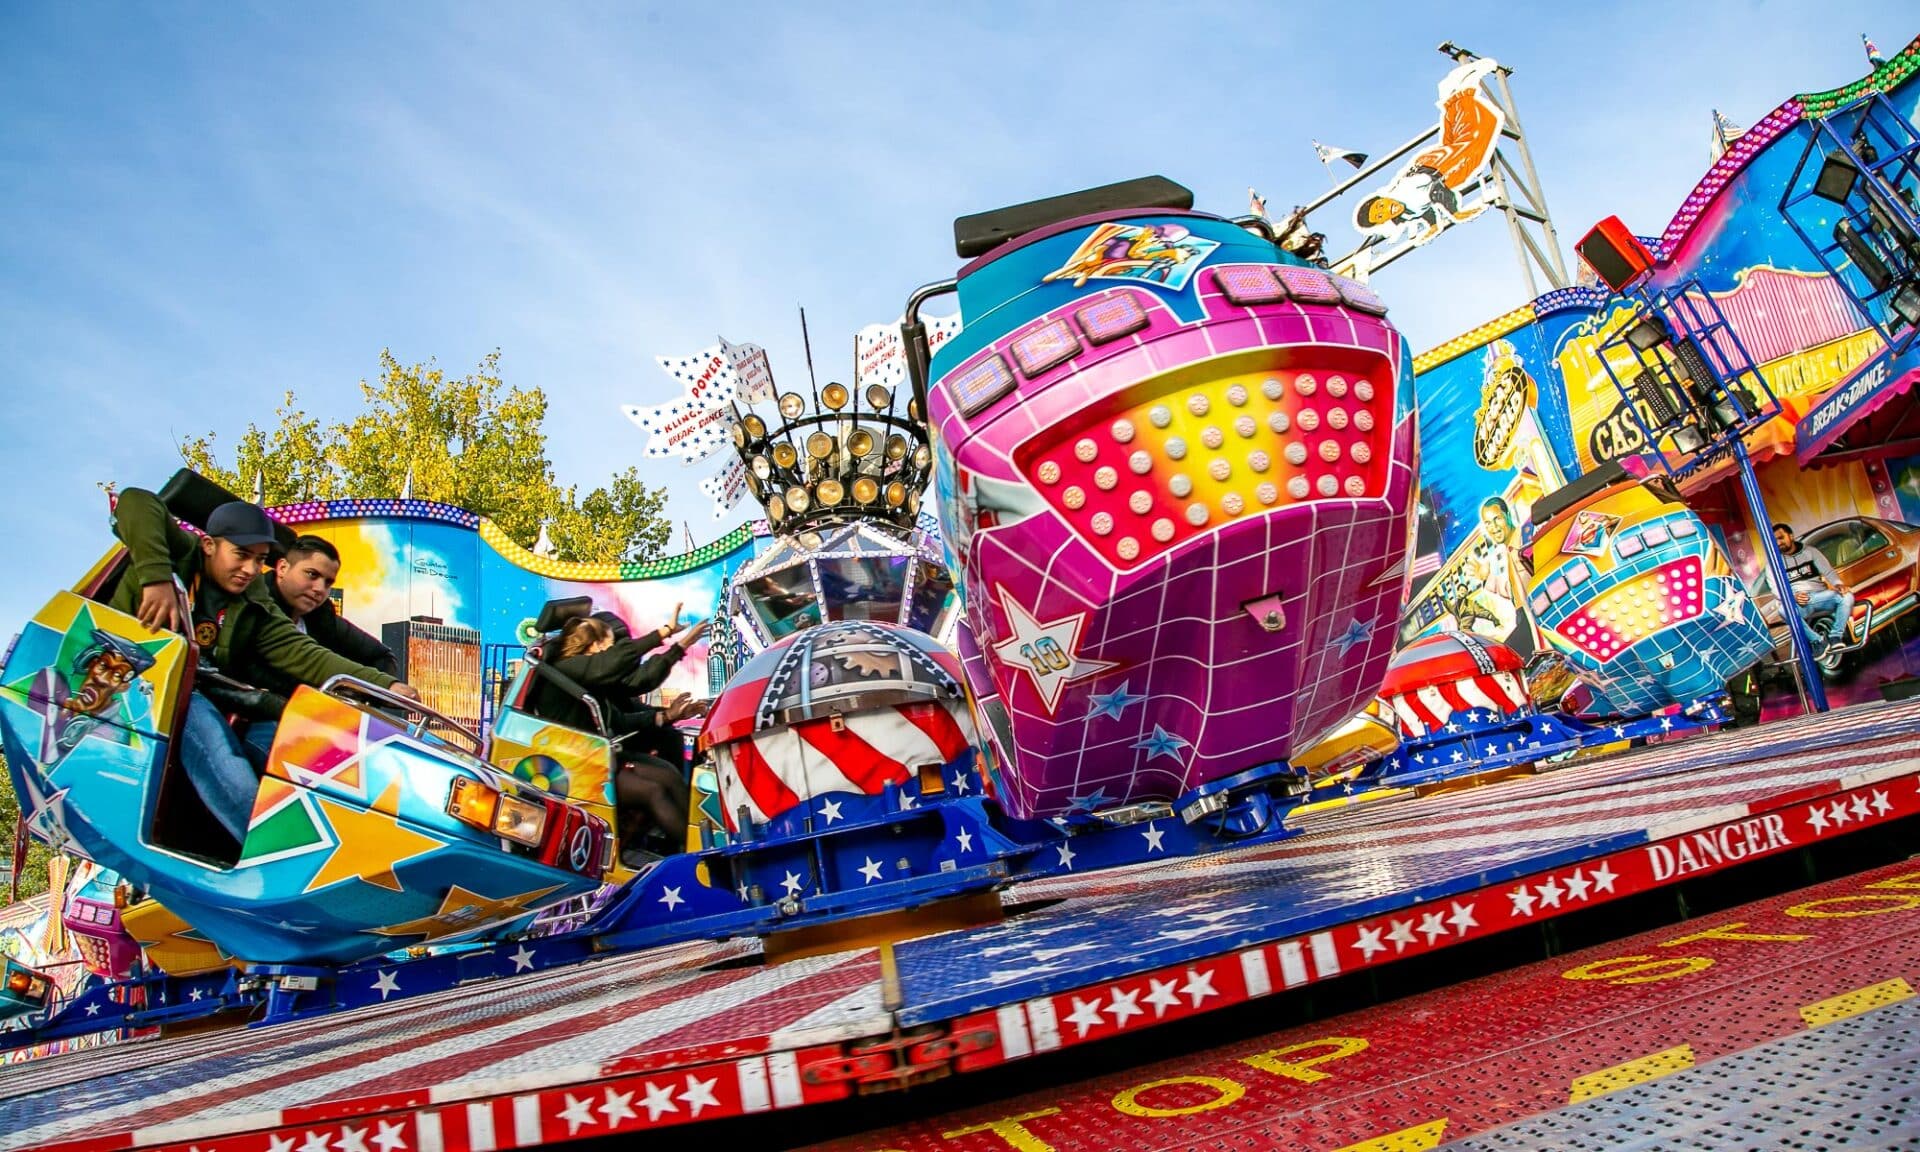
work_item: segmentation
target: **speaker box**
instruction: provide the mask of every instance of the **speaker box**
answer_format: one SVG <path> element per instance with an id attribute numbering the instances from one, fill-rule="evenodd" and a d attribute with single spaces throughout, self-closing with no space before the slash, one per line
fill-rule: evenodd
<path id="1" fill-rule="evenodd" d="M 1650 274 L 1655 264 L 1654 257 L 1617 216 L 1604 219 L 1576 244 L 1577 253 L 1614 292 L 1623 292 Z"/>

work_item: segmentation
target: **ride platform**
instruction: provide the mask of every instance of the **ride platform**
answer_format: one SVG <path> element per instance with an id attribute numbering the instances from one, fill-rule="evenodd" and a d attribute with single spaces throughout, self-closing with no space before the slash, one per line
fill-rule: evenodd
<path id="1" fill-rule="evenodd" d="M 1030 883 L 1009 891 L 1005 923 L 766 967 L 753 943 L 681 945 L 487 983 L 310 1022 L 165 1039 L 9 1068 L 0 1078 L 0 1148 L 322 1152 L 505 1149 L 778 1112 L 951 1076 L 955 1086 L 1057 1051 L 1118 1049 L 1134 1036 L 1231 1023 L 1257 1006 L 1367 980 L 1390 993 L 1433 959 L 1511 947 L 1584 915 L 1804 850 L 1900 833 L 1920 811 L 1920 701 L 1674 741 L 1479 789 L 1387 798 L 1298 814 L 1308 834 L 1260 848 Z M 1911 1059 L 1912 1020 L 1887 1028 L 1848 1024 L 1911 1010 L 1891 981 L 1912 980 L 1920 877 L 1913 864 L 1683 928 L 1598 955 L 1593 981 L 1522 977 L 1517 1000 L 1470 984 L 1381 1008 L 1410 1031 L 1392 1044 L 1344 1021 L 1337 1035 L 1426 1061 L 1388 1060 L 1366 1100 L 1327 1103 L 1322 1127 L 1267 1127 L 1300 1122 L 1285 1104 L 1235 1120 L 1261 1075 L 1268 1096 L 1337 1069 L 1307 1062 L 1326 1046 L 1273 1057 L 1280 1074 L 1230 1055 L 1232 1088 L 1184 1080 L 1132 1092 L 1130 1114 L 1107 1087 L 1061 1089 L 1100 1102 L 1102 1148 L 1123 1123 L 1158 1123 L 1138 1146 L 1218 1145 L 1226 1130 L 1313 1147 L 1422 1147 L 1532 1116 L 1570 1096 L 1568 1072 L 1627 1084 L 1648 1067 L 1693 1067 L 1631 1091 L 1664 1091 L 1692 1074 L 1779 1084 L 1772 1043 L 1813 1044 L 1820 1068 Z M 986 1119 L 895 1134 L 849 1147 L 1071 1147 L 1036 1118 L 1024 1145 Z M 1607 1026 L 1603 1007 L 1566 1002 L 1565 988 L 1673 992 L 1659 1028 L 1647 1011 Z M 1753 1007 L 1752 995 L 1824 1007 L 1836 1030 L 1803 1037 Z M 1738 934 L 1814 937 L 1752 946 L 1771 960 L 1737 970 Z M 1804 968 L 1779 957 L 1827 957 L 1819 979 L 1762 989 Z M 1448 1082 L 1482 1102 L 1471 1112 L 1441 1091 Z M 1264 1038 L 1254 1055 L 1314 1039 Z M 1634 1097 L 1611 1095 L 1593 1104 L 1620 1110 Z M 1350 1070 L 1368 1066 L 1359 1048 L 1343 1057 Z"/>

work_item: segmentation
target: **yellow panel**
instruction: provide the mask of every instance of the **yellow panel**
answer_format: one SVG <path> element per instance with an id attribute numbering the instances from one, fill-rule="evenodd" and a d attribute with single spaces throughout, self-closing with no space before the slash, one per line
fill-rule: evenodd
<path id="1" fill-rule="evenodd" d="M 1442 1118 L 1424 1124 L 1371 1138 L 1344 1147 L 1336 1152 L 1424 1152 L 1437 1147 L 1443 1138 L 1448 1121 Z"/>
<path id="2" fill-rule="evenodd" d="M 1801 1007 L 1800 1014 L 1809 1027 L 1816 1027 L 1865 1013 L 1870 1010 L 1912 998 L 1916 994 L 1905 979 L 1896 978 Z"/>
<path id="3" fill-rule="evenodd" d="M 146 900 L 122 910 L 122 923 L 134 940 L 141 945 L 149 962 L 171 976 L 184 977 L 231 966 L 231 959 L 206 940 L 185 938 L 182 934 L 193 930 L 191 925 L 156 901 Z"/>
<path id="4" fill-rule="evenodd" d="M 1568 1103 L 1576 1103 L 1691 1068 L 1696 1060 L 1691 1046 L 1684 1044 L 1577 1077 L 1572 1083 Z"/>

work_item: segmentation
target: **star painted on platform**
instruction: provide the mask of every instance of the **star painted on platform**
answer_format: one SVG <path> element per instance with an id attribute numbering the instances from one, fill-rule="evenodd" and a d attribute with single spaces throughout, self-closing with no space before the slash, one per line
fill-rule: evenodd
<path id="1" fill-rule="evenodd" d="M 269 1136 L 269 1152 L 292 1152 L 296 1142 L 292 1137 L 285 1137 Z"/>
<path id="2" fill-rule="evenodd" d="M 802 879 L 795 871 L 787 870 L 781 882 L 781 886 L 789 897 L 796 896 L 804 886 Z"/>
<path id="3" fill-rule="evenodd" d="M 382 1120 L 377 1121 L 378 1130 L 371 1140 L 384 1152 L 405 1152 L 407 1146 L 404 1136 L 404 1127 L 399 1123 Z"/>
<path id="4" fill-rule="evenodd" d="M 1512 903 L 1513 915 L 1521 917 L 1530 917 L 1533 912 L 1535 901 L 1528 887 L 1523 883 L 1507 894 Z"/>
<path id="5" fill-rule="evenodd" d="M 1851 821 L 1852 817 L 1847 805 L 1844 800 L 1835 800 L 1828 809 L 1828 815 L 1836 826 L 1843 826 Z"/>
<path id="6" fill-rule="evenodd" d="M 565 1107 L 558 1112 L 557 1119 L 567 1122 L 569 1135 L 575 1135 L 582 1127 L 600 1123 L 593 1115 L 593 1103 L 590 1098 L 580 1100 L 569 1093 L 565 1095 Z"/>
<path id="7" fill-rule="evenodd" d="M 373 930 L 377 934 L 391 936 L 415 935 L 437 937 L 461 934 L 491 924 L 516 918 L 535 902 L 560 887 L 555 885 L 501 898 L 486 897 L 455 884 L 451 886 L 435 915 Z"/>
<path id="8" fill-rule="evenodd" d="M 1181 990 L 1188 998 L 1191 1005 L 1197 1008 L 1206 998 L 1219 996 L 1212 983 L 1213 972 L 1201 972 L 1191 967 L 1186 970 L 1187 979 Z"/>
<path id="9" fill-rule="evenodd" d="M 1464 937 L 1470 929 L 1478 926 L 1474 913 L 1473 903 L 1463 904 L 1455 902 L 1450 904 L 1450 912 L 1446 919 L 1452 925 L 1455 932 Z"/>
<path id="10" fill-rule="evenodd" d="M 334 1147 L 340 1152 L 368 1152 L 365 1141 L 367 1130 L 363 1128 L 356 1128 L 344 1125 L 340 1135 L 334 1142 Z"/>
<path id="11" fill-rule="evenodd" d="M 532 969 L 535 953 L 528 949 L 525 944 L 521 944 L 517 950 L 508 957 L 514 965 L 515 973 Z"/>
<path id="12" fill-rule="evenodd" d="M 996 585 L 994 594 L 1008 617 L 1010 637 L 991 646 L 995 656 L 1005 668 L 1027 673 L 1049 717 L 1055 712 L 1060 697 L 1069 684 L 1121 666 L 1118 662 L 1082 659 L 1076 651 L 1089 614 L 1084 612 L 1042 622 L 1020 605 L 1004 586 Z"/>
<path id="13" fill-rule="evenodd" d="M 902 792 L 899 797 L 900 803 L 900 810 L 905 811 L 917 808 L 917 799 L 914 795 Z"/>
<path id="14" fill-rule="evenodd" d="M 1550 876 L 1546 884 L 1536 886 L 1541 905 L 1545 907 L 1559 907 L 1564 891 L 1557 881 Z"/>
<path id="15" fill-rule="evenodd" d="M 679 905 L 686 902 L 681 895 L 681 886 L 664 887 L 658 902 L 664 904 L 670 912 L 676 910 Z"/>
<path id="16" fill-rule="evenodd" d="M 205 994 L 204 990 L 196 987 L 191 989 L 189 993 L 189 1000 L 196 1002 L 202 999 Z"/>
<path id="17" fill-rule="evenodd" d="M 1849 806 L 1857 819 L 1866 820 L 1873 811 L 1866 796 L 1856 795 Z"/>
<path id="18" fill-rule="evenodd" d="M 1113 1019 L 1116 1027 L 1124 1028 L 1131 1017 L 1145 1014 L 1144 1010 L 1136 1006 L 1141 993 L 1139 989 L 1124 993 L 1117 986 L 1113 991 L 1106 1010 Z"/>
<path id="19" fill-rule="evenodd" d="M 690 1116 L 697 1117 L 706 1106 L 718 1107 L 719 1103 L 714 1093 L 714 1089 L 718 1081 L 717 1077 L 704 1080 L 697 1079 L 688 1073 L 685 1084 L 685 1090 L 679 1094 L 678 1099 L 689 1106 Z"/>
<path id="20" fill-rule="evenodd" d="M 448 841 L 404 827 L 396 815 L 401 783 L 396 777 L 369 810 L 343 804 L 324 795 L 314 796 L 336 839 L 335 845 L 303 890 L 309 892 L 353 878 L 395 892 L 406 891 L 394 873 L 397 865 L 447 847 Z"/>
<path id="21" fill-rule="evenodd" d="M 1375 953 L 1386 951 L 1386 946 L 1382 941 L 1382 929 L 1376 926 L 1360 929 L 1353 946 L 1362 952 L 1363 962 L 1370 961 Z"/>
<path id="22" fill-rule="evenodd" d="M 1191 745 L 1189 742 L 1156 724 L 1152 734 L 1134 743 L 1132 748 L 1148 750 L 1147 761 L 1163 756 L 1182 762 L 1181 750 Z"/>
<path id="23" fill-rule="evenodd" d="M 882 864 L 867 856 L 863 865 L 858 871 L 865 877 L 864 883 L 869 884 L 881 880 Z"/>
<path id="24" fill-rule="evenodd" d="M 956 774 L 950 786 L 956 795 L 963 796 L 967 795 L 970 785 L 967 773 L 964 770 Z"/>
<path id="25" fill-rule="evenodd" d="M 657 1121 L 661 1114 L 668 1112 L 679 1112 L 678 1105 L 674 1103 L 674 1089 L 672 1084 L 658 1085 L 650 1081 L 643 1085 L 645 1099 L 640 1103 L 647 1109 L 649 1122 Z"/>
<path id="26" fill-rule="evenodd" d="M 1117 689 L 1103 694 L 1093 694 L 1089 696 L 1089 719 L 1104 717 L 1119 719 L 1126 708 L 1132 705 L 1142 703 L 1149 698 L 1143 694 L 1134 694 L 1130 692 L 1130 681 L 1123 681 Z"/>
<path id="27" fill-rule="evenodd" d="M 1618 876 L 1606 863 L 1602 862 L 1599 866 L 1594 869 L 1591 876 L 1594 891 L 1612 893 Z"/>
<path id="28" fill-rule="evenodd" d="M 1391 924 L 1386 938 L 1395 944 L 1395 952 L 1398 954 L 1416 942 L 1413 932 L 1413 920 L 1394 920 Z"/>
<path id="29" fill-rule="evenodd" d="M 1345 656 L 1354 648 L 1365 644 L 1370 640 L 1375 626 L 1355 617 L 1342 633 L 1331 637 L 1327 646 L 1339 649 L 1340 655 Z"/>
<path id="30" fill-rule="evenodd" d="M 1445 918 L 1439 911 L 1423 914 L 1418 930 L 1427 937 L 1427 941 L 1430 945 L 1439 938 L 1448 934 L 1448 930 L 1445 925 Z"/>
<path id="31" fill-rule="evenodd" d="M 300 1146 L 300 1152 L 330 1152 L 330 1142 L 324 1131 L 317 1133 L 308 1130 L 305 1139 Z"/>
<path id="32" fill-rule="evenodd" d="M 1884 791 L 1877 789 L 1871 795 L 1871 806 L 1875 812 L 1884 815 L 1890 812 L 1893 807 L 1888 797 Z"/>
<path id="33" fill-rule="evenodd" d="M 841 811 L 841 803 L 836 799 L 824 801 L 820 806 L 820 811 L 827 825 L 844 818 Z"/>
<path id="34" fill-rule="evenodd" d="M 1056 846 L 1058 854 L 1058 864 L 1071 871 L 1073 860 L 1077 854 L 1073 852 L 1069 844 L 1062 842 Z"/>
<path id="35" fill-rule="evenodd" d="M 1165 981 L 1150 979 L 1146 1002 L 1154 1007 L 1154 1014 L 1156 1019 L 1163 1017 L 1166 1011 L 1179 1006 L 1179 997 L 1176 990 L 1178 985 L 1178 980 Z"/>
<path id="36" fill-rule="evenodd" d="M 1101 1025 L 1104 1021 L 1098 1000 L 1088 1001 L 1075 997 L 1073 1001 L 1073 1011 L 1065 1017 L 1066 1022 L 1072 1024 L 1076 1028 L 1078 1037 L 1085 1037 L 1089 1031 Z"/>
<path id="37" fill-rule="evenodd" d="M 1157 851 L 1164 851 L 1163 845 L 1164 831 L 1158 829 L 1154 822 L 1150 822 L 1146 829 L 1142 833 L 1146 843 L 1146 849 L 1149 853 Z"/>
<path id="38" fill-rule="evenodd" d="M 1585 874 L 1583 870 L 1576 869 L 1565 881 L 1568 900 L 1586 900 L 1592 882 Z"/>
<path id="39" fill-rule="evenodd" d="M 1097 788 L 1093 793 L 1081 796 L 1069 796 L 1069 812 L 1082 812 L 1091 813 L 1109 804 L 1110 801 L 1105 792 L 1104 788 Z"/>
<path id="40" fill-rule="evenodd" d="M 86 1014 L 89 1016 L 97 1015 L 101 1009 L 99 1004 L 95 1003 L 88 1003 L 85 1008 Z"/>
<path id="41" fill-rule="evenodd" d="M 379 993 L 383 1002 L 389 995 L 399 992 L 400 988 L 397 981 L 397 971 L 384 970 L 378 973 L 375 981 L 370 989 Z"/>
<path id="42" fill-rule="evenodd" d="M 956 834 L 956 840 L 960 852 L 964 854 L 972 850 L 972 838 L 969 830 L 963 828 Z"/>
<path id="43" fill-rule="evenodd" d="M 605 1118 L 609 1127 L 616 1125 L 621 1119 L 636 1119 L 637 1115 L 631 1107 L 631 1103 L 634 1093 L 631 1091 L 616 1093 L 609 1087 L 604 1089 L 604 1099 L 596 1108 Z"/>

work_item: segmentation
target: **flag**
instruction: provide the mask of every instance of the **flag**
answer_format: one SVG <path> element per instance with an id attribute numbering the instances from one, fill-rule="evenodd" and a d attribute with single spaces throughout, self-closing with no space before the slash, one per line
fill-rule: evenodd
<path id="1" fill-rule="evenodd" d="M 1344 161 L 1357 170 L 1365 166 L 1369 155 L 1359 152 L 1325 145 L 1315 139 L 1312 143 L 1317 156 L 1322 164 L 1330 166 L 1337 161 Z"/>
<path id="2" fill-rule="evenodd" d="M 1712 113 L 1712 138 L 1710 144 L 1710 160 L 1716 160 L 1747 130 L 1733 122 L 1715 109 Z"/>
<path id="3" fill-rule="evenodd" d="M 860 329 L 856 335 L 855 386 L 877 383 L 896 388 L 908 379 L 902 336 L 903 317 L 891 324 L 873 324 Z M 961 318 L 957 314 L 944 317 L 926 317 L 921 320 L 927 330 L 928 350 L 930 356 L 961 329 Z"/>
<path id="4" fill-rule="evenodd" d="M 1267 219 L 1267 207 L 1265 199 L 1259 195 L 1254 188 L 1249 187 L 1249 210 L 1251 215 Z"/>
<path id="5" fill-rule="evenodd" d="M 702 480 L 699 485 L 702 492 L 714 500 L 713 515 L 714 520 L 723 519 L 740 501 L 747 491 L 745 466 L 737 455 L 719 472 Z"/>
<path id="6" fill-rule="evenodd" d="M 718 346 L 729 365 L 738 378 L 741 394 L 748 403 L 772 400 L 775 394 L 774 382 L 766 352 L 756 344 L 732 344 L 722 336 Z"/>
<path id="7" fill-rule="evenodd" d="M 688 357 L 656 357 L 660 366 L 684 385 L 686 390 L 678 399 L 654 406 L 623 406 L 623 413 L 651 436 L 642 453 L 649 458 L 678 458 L 687 465 L 708 458 L 727 444 L 733 403 L 740 392 L 740 381 L 721 345 L 715 345 Z"/>
<path id="8" fill-rule="evenodd" d="M 1861 37 L 1870 65 L 1877 68 L 1885 65 L 1886 61 L 1880 51 L 1875 44 L 1864 32 Z"/>

